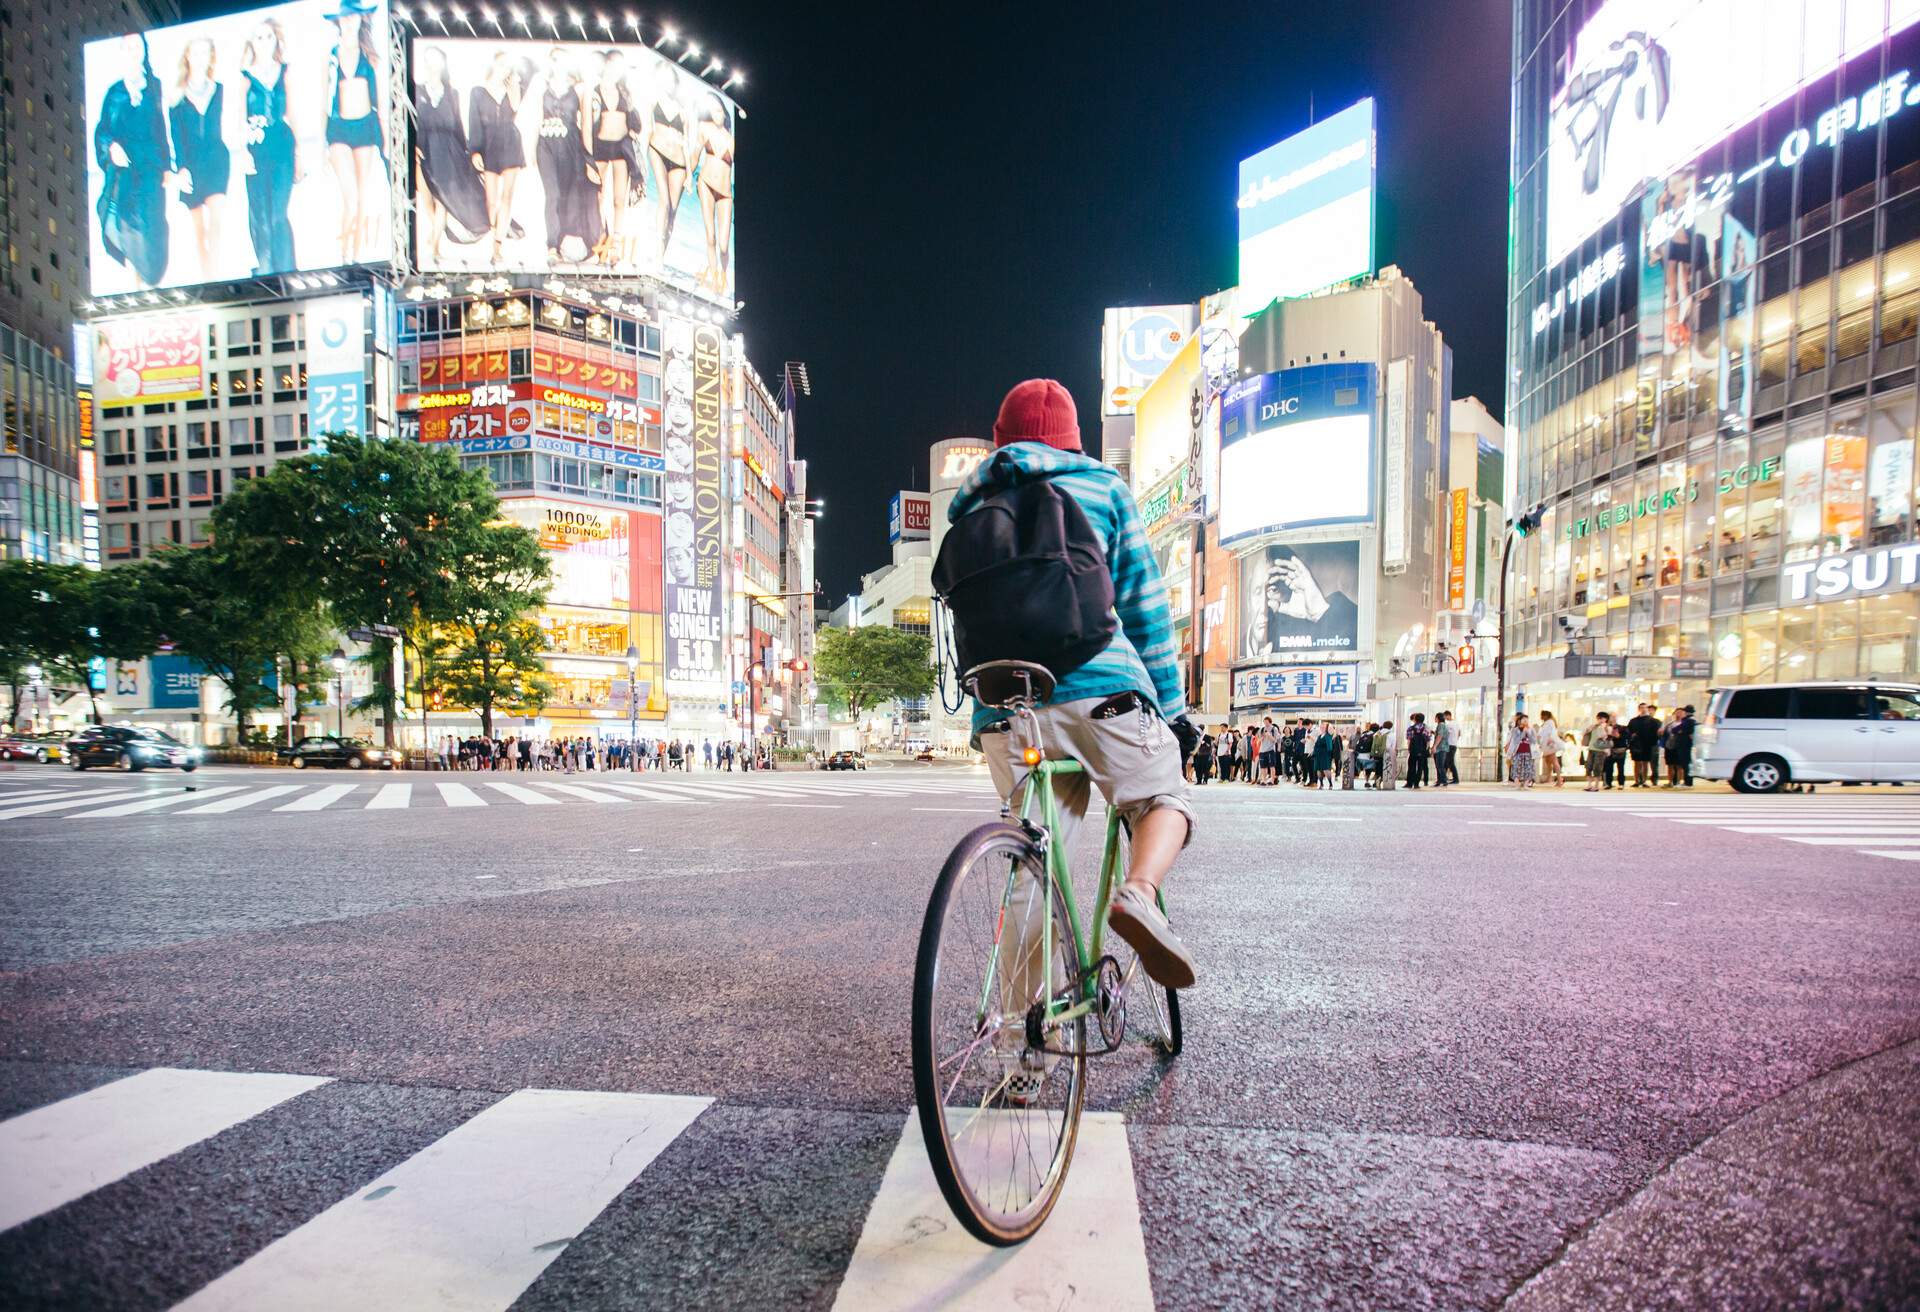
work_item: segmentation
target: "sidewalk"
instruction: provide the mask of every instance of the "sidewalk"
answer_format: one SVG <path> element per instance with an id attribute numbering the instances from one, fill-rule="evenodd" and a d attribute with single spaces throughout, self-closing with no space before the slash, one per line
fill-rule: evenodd
<path id="1" fill-rule="evenodd" d="M 1760 1106 L 1678 1159 L 1584 1233 L 1509 1298 L 1505 1306 L 1527 1312 L 1583 1312 L 1589 1308 L 1814 1307 L 1886 1308 L 1914 1306 L 1920 1290 L 1920 1140 L 1920 1039 L 1913 1039 L 1824 1074 Z"/>

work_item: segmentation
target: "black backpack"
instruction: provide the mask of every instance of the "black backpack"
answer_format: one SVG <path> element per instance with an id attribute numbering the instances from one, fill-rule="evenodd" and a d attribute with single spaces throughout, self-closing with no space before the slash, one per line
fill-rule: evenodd
<path id="1" fill-rule="evenodd" d="M 993 660 L 1021 660 L 1039 663 L 1061 678 L 1105 651 L 1116 633 L 1114 586 L 1102 542 L 1077 501 L 1047 478 L 1022 484 L 985 500 L 949 527 L 933 567 L 932 585 L 952 616 L 960 671 Z"/>

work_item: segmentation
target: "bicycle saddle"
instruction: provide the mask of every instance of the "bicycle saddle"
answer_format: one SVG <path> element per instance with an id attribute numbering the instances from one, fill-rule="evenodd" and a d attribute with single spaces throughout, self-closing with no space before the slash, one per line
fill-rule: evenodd
<path id="1" fill-rule="evenodd" d="M 1014 660 L 986 661 L 967 670 L 961 677 L 962 686 L 984 705 L 1006 710 L 1017 700 L 1033 705 L 1042 704 L 1050 698 L 1056 686 L 1056 677 L 1045 667 L 1036 663 Z"/>

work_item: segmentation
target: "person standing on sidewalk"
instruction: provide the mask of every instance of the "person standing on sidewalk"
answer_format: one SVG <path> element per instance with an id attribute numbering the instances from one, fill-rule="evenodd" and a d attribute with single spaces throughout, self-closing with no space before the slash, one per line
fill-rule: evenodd
<path id="1" fill-rule="evenodd" d="M 1510 777 L 1516 789 L 1524 790 L 1533 787 L 1537 774 L 1537 753 L 1535 735 L 1524 713 L 1516 713 L 1503 744 L 1503 751 L 1509 763 Z"/>
<path id="2" fill-rule="evenodd" d="M 1425 722 L 1425 712 L 1413 712 L 1406 730 L 1407 762 L 1406 786 L 1410 791 L 1427 783 L 1432 734 Z"/>
<path id="3" fill-rule="evenodd" d="M 1634 788 L 1650 787 L 1655 783 L 1657 747 L 1661 728 L 1659 720 L 1652 715 L 1648 704 L 1641 703 L 1625 727 L 1627 743 L 1633 762 Z"/>
<path id="4" fill-rule="evenodd" d="M 1666 787 L 1671 788 L 1681 785 L 1692 787 L 1691 761 L 1696 723 L 1693 717 L 1693 706 L 1682 707 L 1666 725 L 1662 737 L 1668 776 Z"/>
<path id="5" fill-rule="evenodd" d="M 1438 713 L 1435 733 L 1436 747 L 1435 769 L 1437 785 L 1442 787 L 1461 783 L 1457 764 L 1457 755 L 1459 747 L 1459 730 L 1449 710 Z"/>
<path id="6" fill-rule="evenodd" d="M 1586 732 L 1584 761 L 1587 780 L 1585 792 L 1601 791 L 1603 778 L 1607 775 L 1617 731 L 1609 712 L 1599 710 Z M 1606 789 L 1612 789 L 1610 780 L 1605 783 Z"/>
<path id="7" fill-rule="evenodd" d="M 1551 711 L 1543 710 L 1535 730 L 1536 745 L 1538 753 L 1539 781 L 1542 785 L 1551 784 L 1556 788 L 1564 786 L 1564 776 L 1561 766 L 1561 759 L 1563 743 L 1559 729 Z"/>

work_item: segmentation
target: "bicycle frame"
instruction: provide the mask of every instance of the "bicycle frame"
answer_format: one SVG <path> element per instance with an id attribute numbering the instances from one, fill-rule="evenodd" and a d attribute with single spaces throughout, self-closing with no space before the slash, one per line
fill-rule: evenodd
<path id="1" fill-rule="evenodd" d="M 1083 932 L 1064 843 L 1057 842 L 1060 815 L 1052 781 L 1057 776 L 1086 773 L 1081 762 L 1070 760 L 1043 760 L 1030 767 L 1026 778 L 1015 787 L 1022 799 L 1016 816 L 1011 797 L 1003 813 L 1015 818 L 1030 831 L 1036 828 L 1034 813 L 1038 797 L 1038 831 L 1044 835 L 1043 848 L 1050 898 L 1058 895 L 1065 903 L 1080 975 L 1079 986 L 1067 996 L 1079 998 L 1071 1002 L 1050 994 L 1043 1014 L 1050 1029 L 1092 1013 L 1098 1003 L 1096 964 L 1102 959 L 1106 933 L 1106 912 L 1114 890 L 1120 835 L 1119 812 L 1109 808 L 1100 878 L 1095 897 L 1091 939 Z M 987 965 L 978 1012 L 983 1018 L 991 1009 L 991 988 L 997 972 L 1001 937 L 998 931 Z M 1052 961 L 1053 918 L 1050 904 L 1041 918 L 1041 961 Z M 1001 925 L 1020 867 L 1011 864 L 1001 902 Z"/>

